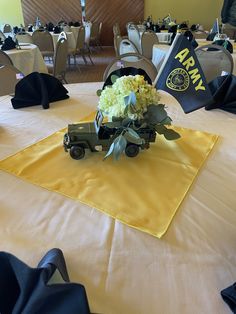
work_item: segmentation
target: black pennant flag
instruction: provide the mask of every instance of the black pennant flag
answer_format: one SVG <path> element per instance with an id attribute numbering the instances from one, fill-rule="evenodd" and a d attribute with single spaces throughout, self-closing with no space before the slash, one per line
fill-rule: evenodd
<path id="1" fill-rule="evenodd" d="M 188 113 L 203 107 L 213 99 L 207 83 L 205 77 L 190 41 L 185 36 L 178 34 L 173 42 L 169 52 L 166 57 L 159 72 L 154 84 L 157 89 L 163 90 L 175 97 L 183 109 L 185 113 Z"/>

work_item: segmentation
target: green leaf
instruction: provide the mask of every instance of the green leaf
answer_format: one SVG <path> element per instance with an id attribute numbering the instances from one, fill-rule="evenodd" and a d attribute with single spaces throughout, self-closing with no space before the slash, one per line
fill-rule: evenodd
<path id="1" fill-rule="evenodd" d="M 164 137 L 168 140 L 176 140 L 176 139 L 180 138 L 180 134 L 175 131 L 171 129 L 167 129 L 164 133 Z"/>
<path id="2" fill-rule="evenodd" d="M 167 131 L 165 130 L 169 130 L 163 125 L 157 125 L 156 124 L 155 129 L 158 134 L 163 134 Z"/>
<path id="3" fill-rule="evenodd" d="M 103 159 L 104 160 L 109 156 L 111 155 L 114 149 L 114 141 L 110 146 L 108 151 Z"/>
<path id="4" fill-rule="evenodd" d="M 126 106 L 131 105 L 135 105 L 136 103 L 136 96 L 134 92 L 130 92 L 130 93 L 129 95 L 124 97 L 124 101 Z"/>
<path id="5" fill-rule="evenodd" d="M 125 137 L 127 141 L 135 144 L 140 145 L 144 143 L 145 141 L 144 139 L 139 136 L 139 134 L 132 129 L 131 128 L 127 128 L 126 131 L 123 136 Z"/>
<path id="6" fill-rule="evenodd" d="M 119 77 L 118 76 L 113 74 L 112 76 L 111 74 L 111 81 L 113 85 Z"/>
<path id="7" fill-rule="evenodd" d="M 167 125 L 171 125 L 172 120 L 169 116 L 160 122 L 162 123 L 160 124 Z"/>
<path id="8" fill-rule="evenodd" d="M 147 107 L 147 111 L 145 114 L 145 120 L 147 120 L 147 123 L 150 124 L 156 124 L 160 123 L 168 117 L 166 110 L 164 108 L 165 106 L 161 104 L 157 105 L 151 105 Z"/>
<path id="9" fill-rule="evenodd" d="M 100 97 L 102 92 L 102 91 L 100 88 L 99 91 L 98 89 L 96 93 L 98 94 L 96 95 Z"/>
<path id="10" fill-rule="evenodd" d="M 122 135 L 120 135 L 114 140 L 113 144 L 114 142 L 114 146 L 113 155 L 115 160 L 118 160 L 120 156 L 124 151 L 126 147 L 127 143 L 127 142 L 126 138 Z"/>

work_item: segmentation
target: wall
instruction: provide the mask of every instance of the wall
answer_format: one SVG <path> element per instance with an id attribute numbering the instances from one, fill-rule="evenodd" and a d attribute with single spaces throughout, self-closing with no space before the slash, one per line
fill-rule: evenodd
<path id="1" fill-rule="evenodd" d="M 13 26 L 16 25 L 24 24 L 23 20 L 23 16 L 21 6 L 21 1 L 19 0 L 0 0 L 0 25 L 7 23 L 13 25 Z"/>
<path id="2" fill-rule="evenodd" d="M 92 22 L 102 22 L 103 24 L 102 28 L 101 41 L 103 45 L 113 45 L 113 34 L 112 27 L 117 21 L 124 31 L 125 25 L 128 21 L 138 22 L 138 21 L 143 19 L 144 13 L 144 0 L 116 0 L 112 2 L 109 0 L 86 0 L 86 19 Z M 81 20 L 81 9 L 79 0 L 30 0 L 22 0 L 22 7 L 24 16 L 25 24 L 35 23 L 34 22 L 37 15 L 43 24 L 50 21 L 54 24 L 61 20 L 70 21 L 76 21 Z"/>
<path id="3" fill-rule="evenodd" d="M 177 0 L 145 0 L 144 14 L 145 18 L 151 14 L 155 22 L 158 18 L 162 18 L 161 19 L 170 13 L 171 17 L 177 19 L 177 23 L 181 23 L 183 21 L 189 20 L 190 24 L 203 24 L 205 29 L 209 29 L 212 27 L 213 23 L 217 17 L 220 18 L 220 13 L 223 2 L 223 0 Z"/>

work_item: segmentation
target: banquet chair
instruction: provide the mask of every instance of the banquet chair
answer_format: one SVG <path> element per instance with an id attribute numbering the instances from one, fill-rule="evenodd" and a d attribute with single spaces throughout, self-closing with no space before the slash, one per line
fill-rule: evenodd
<path id="1" fill-rule="evenodd" d="M 210 44 L 212 45 L 208 45 L 197 47 L 195 50 L 196 55 L 206 78 L 206 81 L 209 82 L 222 74 L 223 71 L 229 74 L 232 74 L 233 68 L 233 59 L 231 54 L 224 47 L 217 45 Z"/>
<path id="2" fill-rule="evenodd" d="M 26 43 L 33 44 L 33 39 L 31 35 L 27 33 L 21 34 L 19 34 L 19 33 L 15 35 L 15 37 L 18 41 L 19 45 L 21 43 Z"/>
<path id="3" fill-rule="evenodd" d="M 134 24 L 129 23 L 127 27 L 128 37 L 129 40 L 134 43 L 137 48 L 139 53 L 142 53 L 141 46 L 141 40 L 140 33 L 138 27 Z"/>
<path id="4" fill-rule="evenodd" d="M 153 45 L 158 44 L 159 44 L 159 41 L 157 36 L 155 32 L 153 31 L 146 31 L 142 33 L 141 38 L 141 43 L 142 55 L 143 55 L 147 58 L 151 60 L 152 59 L 153 49 Z"/>
<path id="5" fill-rule="evenodd" d="M 3 33 L 11 33 L 12 32 L 12 28 L 10 24 L 5 24 L 3 27 Z"/>
<path id="6" fill-rule="evenodd" d="M 115 23 L 113 26 L 113 31 L 114 37 L 117 36 L 121 36 L 121 34 L 120 27 L 118 23 Z"/>
<path id="7" fill-rule="evenodd" d="M 12 65 L 8 64 L 0 66 L 0 82 L 1 80 L 0 89 L 0 96 L 6 95 L 10 95 L 14 94 L 15 90 L 15 86 L 22 77 L 23 79 L 23 74 L 16 68 Z"/>
<path id="8" fill-rule="evenodd" d="M 65 37 L 61 37 L 57 42 L 56 47 L 54 58 L 53 76 L 54 76 L 63 82 L 67 83 L 67 81 L 65 77 L 66 73 L 67 64 L 68 48 L 68 43 L 66 38 Z"/>
<path id="9" fill-rule="evenodd" d="M 139 53 L 139 51 L 135 44 L 131 41 L 128 39 L 122 39 L 119 44 L 119 48 L 118 49 L 119 55 L 122 55 L 128 53 Z"/>
<path id="10" fill-rule="evenodd" d="M 6 37 L 2 31 L 0 31 L 0 41 L 4 41 L 6 38 Z"/>
<path id="11" fill-rule="evenodd" d="M 85 64 L 87 64 L 86 53 L 92 65 L 93 63 L 90 53 L 90 50 L 88 46 L 86 46 L 85 39 L 85 28 L 84 26 L 80 26 L 78 32 L 77 40 L 75 49 L 70 50 L 68 51 L 69 55 L 69 65 L 70 63 L 70 56 L 73 56 L 74 58 L 74 64 L 76 64 L 76 56 L 79 55 L 77 56 L 81 55 L 83 59 Z"/>
<path id="12" fill-rule="evenodd" d="M 114 36 L 114 41 L 113 39 L 114 45 L 114 49 L 117 57 L 118 56 L 120 55 L 119 51 L 120 43 L 122 40 L 123 39 L 122 36 L 118 35 Z"/>
<path id="13" fill-rule="evenodd" d="M 53 57 L 54 53 L 54 48 L 52 35 L 46 30 L 43 31 L 37 30 L 35 31 L 34 31 L 32 35 L 33 41 L 34 44 L 37 45 L 43 56 L 44 57 L 49 57 L 49 59 Z"/>
<path id="14" fill-rule="evenodd" d="M 137 53 L 127 53 L 115 58 L 111 62 L 107 67 L 105 70 L 103 77 L 104 82 L 109 75 L 109 74 L 114 71 L 121 68 L 131 67 L 143 69 L 148 75 L 152 81 L 152 83 L 155 79 L 157 75 L 157 70 L 156 68 L 150 60 L 143 56 Z"/>
<path id="15" fill-rule="evenodd" d="M 100 38 L 102 27 L 102 22 L 99 23 L 95 22 L 93 24 L 92 22 L 90 33 L 89 45 L 90 47 L 95 45 L 101 49 L 102 49 L 101 42 L 100 43 Z"/>
<path id="16" fill-rule="evenodd" d="M 0 50 L 0 65 L 13 65 L 13 63 L 11 59 L 4 51 Z"/>

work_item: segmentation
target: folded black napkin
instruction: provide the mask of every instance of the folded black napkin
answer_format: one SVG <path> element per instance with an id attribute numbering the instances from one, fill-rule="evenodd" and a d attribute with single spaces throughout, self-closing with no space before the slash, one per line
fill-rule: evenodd
<path id="1" fill-rule="evenodd" d="M 217 34 L 217 32 L 211 32 L 213 33 L 209 33 L 206 39 L 208 41 L 213 41 L 215 37 Z"/>
<path id="2" fill-rule="evenodd" d="M 221 46 L 222 46 L 226 49 L 232 54 L 233 52 L 233 46 L 230 41 L 222 39 L 218 40 L 216 40 L 211 44 L 215 44 Z"/>
<path id="3" fill-rule="evenodd" d="M 185 31 L 183 35 L 191 42 L 191 45 L 193 46 L 194 50 L 198 45 L 197 41 L 196 41 L 194 36 L 191 31 L 187 30 L 188 31 Z"/>
<path id="4" fill-rule="evenodd" d="M 54 28 L 54 24 L 52 22 L 48 22 L 50 23 L 46 24 L 46 30 L 50 31 L 48 32 L 53 32 Z"/>
<path id="5" fill-rule="evenodd" d="M 5 51 L 8 50 L 14 49 L 16 48 L 16 44 L 13 40 L 12 37 L 8 36 L 4 41 L 3 46 L 2 44 L 1 50 Z"/>
<path id="6" fill-rule="evenodd" d="M 4 252 L 0 252 L 0 313 L 3 314 L 51 314 L 63 314 L 67 313 L 74 314 L 90 314 L 89 306 L 84 286 L 76 283 L 70 283 L 63 254 L 60 249 L 52 249 L 45 255 L 36 268 L 31 268 L 12 254 Z M 50 282 L 56 270 L 58 271 L 62 278 L 59 283 Z"/>
<path id="7" fill-rule="evenodd" d="M 234 314 L 235 312 L 236 314 L 236 283 L 234 283 L 234 284 L 228 287 L 221 291 L 221 295 L 223 299 L 228 305 Z"/>
<path id="8" fill-rule="evenodd" d="M 216 108 L 220 109 L 236 114 L 236 76 L 235 76 L 231 74 L 230 75 L 220 76 L 213 80 L 208 84 L 213 97 L 213 98 L 212 102 L 206 105 L 205 109 L 207 110 L 216 109 Z"/>
<path id="9" fill-rule="evenodd" d="M 29 25 L 28 28 L 28 32 L 33 32 L 33 25 Z"/>
<path id="10" fill-rule="evenodd" d="M 59 26 L 55 26 L 54 31 L 53 30 L 54 34 L 58 34 L 61 33 L 61 27 Z"/>
<path id="11" fill-rule="evenodd" d="M 37 105 L 41 105 L 45 109 L 49 109 L 49 103 L 52 102 L 61 100 L 69 98 L 67 89 L 63 85 L 58 79 L 48 74 L 43 73 L 33 72 L 22 79 L 16 84 L 15 91 L 15 96 L 11 100 L 13 108 L 15 109 Z"/>
<path id="12" fill-rule="evenodd" d="M 136 75 L 140 75 L 144 76 L 145 81 L 147 81 L 151 86 L 152 82 L 152 81 L 148 75 L 143 69 L 131 67 L 127 67 L 125 68 L 121 68 L 116 70 L 109 74 L 109 75 L 104 83 L 103 88 L 101 89 L 103 89 L 107 86 L 109 86 L 113 84 L 111 77 L 114 75 L 115 76 L 119 77 L 131 75 L 135 76 Z"/>

